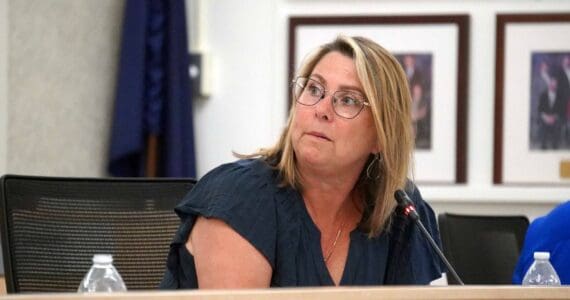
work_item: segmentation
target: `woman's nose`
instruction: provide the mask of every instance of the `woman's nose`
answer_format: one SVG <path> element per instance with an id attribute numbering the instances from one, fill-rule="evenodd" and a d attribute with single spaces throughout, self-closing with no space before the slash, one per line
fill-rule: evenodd
<path id="1" fill-rule="evenodd" d="M 333 108 L 333 95 L 331 94 L 324 94 L 321 99 L 315 106 L 315 116 L 321 119 L 326 120 L 331 120 L 334 113 Z"/>

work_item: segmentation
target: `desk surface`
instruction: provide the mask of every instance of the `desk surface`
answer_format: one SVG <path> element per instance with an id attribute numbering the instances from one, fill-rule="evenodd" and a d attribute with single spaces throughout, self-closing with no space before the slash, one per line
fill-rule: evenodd
<path id="1" fill-rule="evenodd" d="M 564 287 L 530 287 L 508 286 L 443 286 L 439 287 L 429 286 L 408 286 L 404 287 L 385 287 L 363 288 L 356 287 L 346 288 L 305 288 L 242 290 L 219 290 L 201 291 L 193 290 L 161 292 L 161 291 L 119 293 L 113 294 L 31 294 L 9 295 L 0 298 L 8 300 L 56 299 L 73 300 L 87 299 L 94 300 L 108 300 L 112 299 L 131 300 L 139 299 L 146 300 L 154 299 L 165 300 L 200 299 L 207 300 L 230 299 L 236 300 L 247 299 L 271 299 L 275 300 L 296 299 L 328 299 L 335 300 L 342 299 L 359 300 L 364 299 L 368 300 L 389 299 L 570 299 L 570 286 Z"/>

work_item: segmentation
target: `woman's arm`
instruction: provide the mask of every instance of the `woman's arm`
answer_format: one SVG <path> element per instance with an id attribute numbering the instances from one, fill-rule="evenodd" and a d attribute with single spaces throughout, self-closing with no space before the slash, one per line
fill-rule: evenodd
<path id="1" fill-rule="evenodd" d="M 196 221 L 188 240 L 185 245 L 194 258 L 199 288 L 264 288 L 269 287 L 272 273 L 271 267 L 268 261 L 253 245 L 224 222 L 218 219 L 199 217 Z"/>

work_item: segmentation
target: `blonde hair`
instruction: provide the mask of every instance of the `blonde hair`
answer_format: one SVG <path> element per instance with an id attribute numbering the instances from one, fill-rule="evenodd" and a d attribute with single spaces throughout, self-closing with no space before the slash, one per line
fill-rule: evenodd
<path id="1" fill-rule="evenodd" d="M 390 218 L 396 206 L 394 195 L 395 190 L 405 188 L 408 171 L 411 165 L 414 145 L 410 107 L 411 99 L 406 76 L 402 68 L 394 56 L 381 46 L 367 38 L 340 36 L 332 42 L 321 46 L 306 58 L 298 71 L 298 77 L 308 77 L 322 57 L 331 52 L 336 51 L 354 59 L 357 73 L 366 97 L 369 102 L 374 122 L 381 159 L 374 159 L 374 155 L 370 155 L 367 163 L 361 172 L 357 185 L 364 198 L 365 218 L 361 226 L 371 237 L 376 236 L 389 227 Z M 260 157 L 279 170 L 283 184 L 300 190 L 302 189 L 291 139 L 291 126 L 295 112 L 295 99 L 291 99 L 292 103 L 287 125 L 278 141 L 272 148 L 262 149 L 247 157 Z"/>

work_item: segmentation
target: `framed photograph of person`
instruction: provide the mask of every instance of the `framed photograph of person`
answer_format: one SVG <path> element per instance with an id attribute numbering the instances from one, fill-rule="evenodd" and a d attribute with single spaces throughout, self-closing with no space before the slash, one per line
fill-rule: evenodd
<path id="1" fill-rule="evenodd" d="M 332 40 L 338 35 L 361 36 L 369 38 L 380 44 L 393 54 L 401 64 L 407 76 L 412 98 L 412 116 L 416 140 L 414 168 L 410 175 L 416 182 L 424 184 L 453 184 L 466 182 L 467 101 L 468 47 L 469 17 L 465 15 L 414 15 L 407 16 L 294 16 L 289 18 L 289 79 L 293 81 L 297 68 L 306 54 L 319 45 Z"/>
<path id="2" fill-rule="evenodd" d="M 497 14 L 495 105 L 494 166 L 494 183 L 509 185 L 570 185 L 570 13 L 565 14 Z"/>

